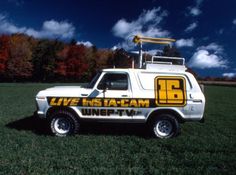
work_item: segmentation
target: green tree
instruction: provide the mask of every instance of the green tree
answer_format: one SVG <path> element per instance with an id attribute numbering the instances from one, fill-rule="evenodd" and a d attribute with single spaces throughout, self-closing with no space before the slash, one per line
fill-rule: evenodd
<path id="1" fill-rule="evenodd" d="M 33 74 L 33 78 L 34 80 L 45 81 L 51 81 L 55 79 L 55 69 L 56 63 L 58 60 L 59 59 L 58 52 L 62 50 L 64 46 L 65 45 L 61 42 L 56 40 L 52 40 L 42 39 L 44 40 L 39 40 L 36 46 L 33 51 L 33 69 L 34 67 Z"/>
<path id="2" fill-rule="evenodd" d="M 181 53 L 180 52 L 177 48 L 173 46 L 168 45 L 164 47 L 163 50 L 162 56 L 173 57 L 181 57 Z"/>

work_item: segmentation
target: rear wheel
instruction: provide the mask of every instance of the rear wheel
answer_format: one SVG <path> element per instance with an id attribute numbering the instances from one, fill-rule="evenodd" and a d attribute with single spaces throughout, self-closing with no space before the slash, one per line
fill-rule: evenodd
<path id="1" fill-rule="evenodd" d="M 50 126 L 52 134 L 58 136 L 66 136 L 75 134 L 78 132 L 79 128 L 80 127 L 79 122 L 76 116 L 75 116 L 70 112 L 63 110 L 59 110 L 51 115 Z"/>
<path id="2" fill-rule="evenodd" d="M 176 136 L 179 132 L 180 129 L 179 124 L 175 117 L 173 115 L 169 114 L 162 114 L 155 118 L 155 119 L 152 126 L 153 133 L 155 137 L 160 138 L 170 138 Z"/>

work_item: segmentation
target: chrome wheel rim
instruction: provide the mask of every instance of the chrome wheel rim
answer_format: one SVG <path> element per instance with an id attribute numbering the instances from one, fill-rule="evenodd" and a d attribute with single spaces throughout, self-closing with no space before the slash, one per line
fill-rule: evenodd
<path id="1" fill-rule="evenodd" d="M 154 128 L 156 133 L 160 136 L 163 137 L 164 137 L 168 136 L 172 133 L 173 127 L 170 121 L 166 120 L 161 120 L 157 122 L 155 128 Z"/>
<path id="2" fill-rule="evenodd" d="M 71 123 L 68 119 L 64 118 L 57 118 L 54 123 L 54 128 L 57 133 L 62 134 L 66 134 L 70 132 L 71 128 Z"/>

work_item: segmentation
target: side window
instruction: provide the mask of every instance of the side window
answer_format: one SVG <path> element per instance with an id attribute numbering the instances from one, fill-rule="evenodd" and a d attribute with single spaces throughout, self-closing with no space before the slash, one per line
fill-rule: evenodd
<path id="1" fill-rule="evenodd" d="M 104 89 L 113 90 L 127 90 L 128 88 L 128 79 L 127 74 L 118 74 L 108 73 L 104 75 L 97 88 L 100 90 Z"/>

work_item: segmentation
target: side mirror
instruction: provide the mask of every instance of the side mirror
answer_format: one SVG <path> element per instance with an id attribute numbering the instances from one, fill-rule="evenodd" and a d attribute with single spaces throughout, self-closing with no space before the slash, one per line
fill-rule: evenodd
<path id="1" fill-rule="evenodd" d="M 107 91 L 109 86 L 108 82 L 104 82 L 102 87 L 103 93 Z"/>

